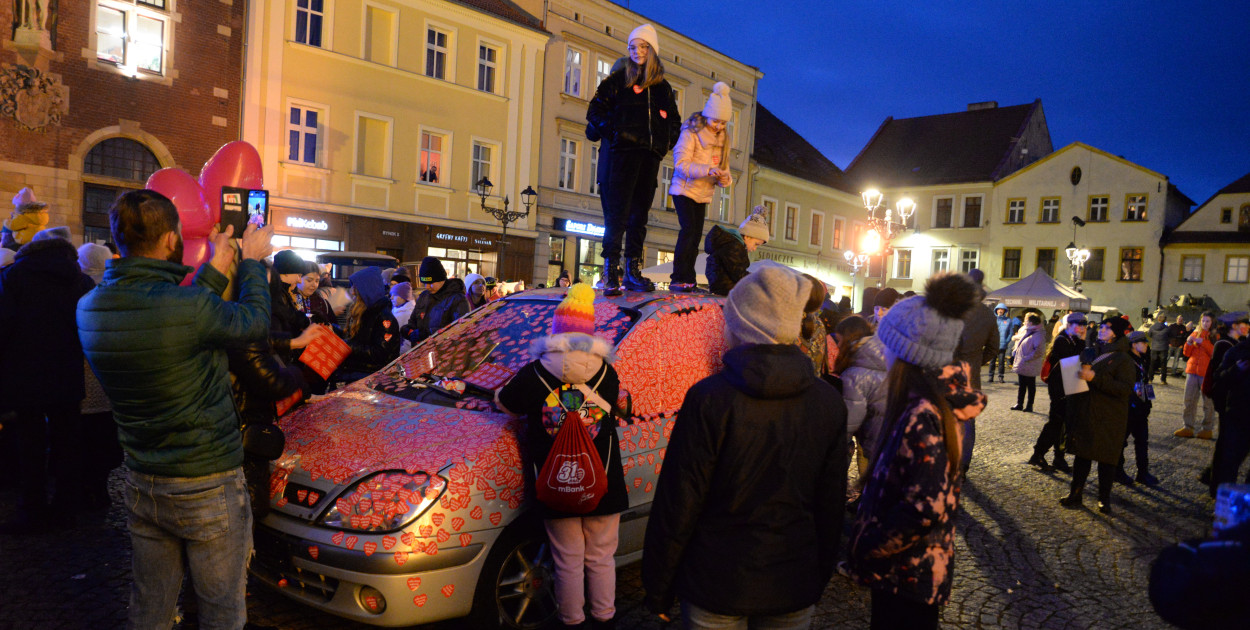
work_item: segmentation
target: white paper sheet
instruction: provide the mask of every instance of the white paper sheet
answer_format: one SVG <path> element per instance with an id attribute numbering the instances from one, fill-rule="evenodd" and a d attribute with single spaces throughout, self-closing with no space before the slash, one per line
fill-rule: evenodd
<path id="1" fill-rule="evenodd" d="M 1081 366 L 1079 354 L 1059 360 L 1059 369 L 1063 380 L 1064 394 L 1069 395 L 1089 391 L 1087 382 L 1078 378 L 1077 374 L 1080 372 Z"/>

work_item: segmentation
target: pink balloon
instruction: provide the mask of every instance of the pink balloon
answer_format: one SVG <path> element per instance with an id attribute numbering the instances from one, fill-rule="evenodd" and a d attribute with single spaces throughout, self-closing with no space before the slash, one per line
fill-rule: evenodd
<path id="1" fill-rule="evenodd" d="M 206 238 L 188 238 L 184 237 L 183 241 L 184 249 L 182 263 L 197 270 L 204 263 L 211 259 L 213 253 L 210 241 Z M 180 284 L 187 287 L 191 282 L 195 273 L 193 270 Z"/>
<path id="2" fill-rule="evenodd" d="M 222 146 L 203 166 L 199 180 L 214 221 L 219 221 L 221 188 L 227 186 L 251 189 L 259 189 L 263 187 L 263 174 L 260 155 L 254 147 L 245 141 L 233 141 Z"/>
<path id="3" fill-rule="evenodd" d="M 201 187 L 197 180 L 182 170 L 174 168 L 165 168 L 156 172 L 148 179 L 146 187 L 161 193 L 172 200 L 179 213 L 184 239 L 202 238 L 208 235 L 216 221 L 212 218 Z"/>

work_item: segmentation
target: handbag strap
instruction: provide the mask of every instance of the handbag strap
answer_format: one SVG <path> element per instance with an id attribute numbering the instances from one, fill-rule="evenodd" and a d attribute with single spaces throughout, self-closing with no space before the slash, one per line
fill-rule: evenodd
<path id="1" fill-rule="evenodd" d="M 602 369 L 598 380 L 595 382 L 593 390 L 583 383 L 574 384 L 570 384 L 578 389 L 583 395 L 584 399 L 594 403 L 606 412 L 610 414 L 612 406 L 597 393 L 597 389 L 606 376 L 607 369 Z M 541 372 L 536 371 L 536 375 L 540 381 L 548 390 L 549 395 L 557 389 L 553 387 L 542 377 Z M 568 412 L 573 411 L 564 406 L 563 402 L 558 395 L 556 398 L 557 403 L 564 411 Z"/>

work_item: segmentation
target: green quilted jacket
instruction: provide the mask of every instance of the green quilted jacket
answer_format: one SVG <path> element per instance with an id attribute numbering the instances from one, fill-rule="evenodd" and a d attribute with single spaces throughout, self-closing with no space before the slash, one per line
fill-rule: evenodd
<path id="1" fill-rule="evenodd" d="M 206 262 L 200 269 L 191 287 L 177 285 L 192 268 L 180 264 L 143 257 L 128 257 L 109 261 L 101 284 L 78 301 L 77 316 L 79 334 L 87 360 L 111 400 L 127 467 L 138 472 L 167 477 L 197 477 L 230 470 L 243 464 L 240 424 L 231 393 L 226 346 L 265 339 L 269 330 L 270 304 L 265 268 L 257 261 L 245 260 L 238 267 L 239 300 L 233 303 L 220 299 L 229 280 Z"/>

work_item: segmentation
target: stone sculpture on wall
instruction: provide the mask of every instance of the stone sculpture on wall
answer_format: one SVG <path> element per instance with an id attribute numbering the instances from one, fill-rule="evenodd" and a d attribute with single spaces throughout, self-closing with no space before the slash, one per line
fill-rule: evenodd
<path id="1" fill-rule="evenodd" d="M 22 129 L 30 131 L 42 131 L 51 126 L 59 125 L 62 117 L 68 112 L 68 90 L 57 77 L 25 65 L 0 64 L 0 116 L 13 119 Z"/>

